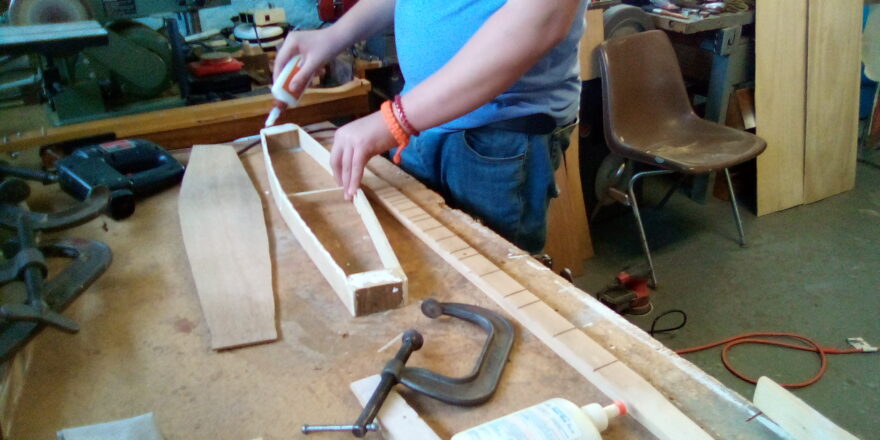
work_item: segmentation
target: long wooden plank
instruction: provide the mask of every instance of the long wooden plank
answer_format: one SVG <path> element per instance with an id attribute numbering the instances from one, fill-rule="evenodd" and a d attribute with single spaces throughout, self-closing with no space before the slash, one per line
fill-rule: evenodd
<path id="1" fill-rule="evenodd" d="M 399 206 L 406 196 L 373 173 L 367 172 L 362 183 L 369 188 L 374 199 L 380 203 L 408 229 L 562 358 L 570 365 L 609 397 L 625 401 L 631 414 L 659 439 L 708 439 L 712 437 L 684 414 L 648 382 L 576 327 L 507 274 L 495 264 L 481 255 L 453 233 L 437 234 L 449 229 L 432 218 L 439 225 L 423 226 L 426 220 L 413 221 L 424 216 L 416 209 L 401 210 Z"/>
<path id="2" fill-rule="evenodd" d="M 202 138 L 224 125 L 235 125 L 254 118 L 260 123 L 259 128 L 272 106 L 273 97 L 270 93 L 250 97 L 198 105 L 174 108 L 158 111 L 99 120 L 57 127 L 50 127 L 27 131 L 15 136 L 5 136 L 0 139 L 0 152 L 15 151 L 73 139 L 110 133 L 114 133 L 118 138 L 147 137 L 170 149 L 166 142 L 174 139 L 161 134 L 171 132 L 177 132 L 184 129 L 206 127 L 206 132 L 200 133 Z M 338 87 L 323 89 L 307 89 L 298 106 L 285 113 L 310 112 L 314 111 L 306 107 L 364 95 L 371 89 L 370 83 L 364 80 L 355 80 Z M 327 119 L 326 115 L 315 120 L 310 118 L 306 123 Z M 157 139 L 153 134 L 159 134 Z"/>
<path id="3" fill-rule="evenodd" d="M 796 440 L 857 440 L 856 437 L 842 429 L 806 403 L 790 392 L 767 377 L 761 377 L 758 381 L 754 396 L 754 403 L 762 412 L 786 431 Z"/>
<path id="4" fill-rule="evenodd" d="M 203 312 L 211 333 L 211 346 L 214 350 L 276 340 L 275 309 L 268 239 L 260 198 L 233 148 L 227 145 L 207 146 L 194 146 L 183 181 L 178 208 L 185 247 Z"/>
<path id="5" fill-rule="evenodd" d="M 804 176 L 804 203 L 811 203 L 851 189 L 855 186 L 858 140 L 858 120 L 860 85 L 861 52 L 862 0 L 809 0 L 809 12 L 807 70 L 807 101 Z"/>
<path id="6" fill-rule="evenodd" d="M 439 436 L 420 418 L 418 414 L 393 388 L 385 400 L 376 418 L 381 430 L 382 436 L 385 440 L 440 440 Z M 350 388 L 362 406 L 366 405 L 380 380 L 380 375 L 375 375 L 351 383 Z"/>
<path id="7" fill-rule="evenodd" d="M 302 148 L 300 154 L 309 155 L 323 170 L 330 171 L 329 152 L 293 123 L 261 130 L 261 138 L 267 175 L 273 198 L 285 222 L 352 316 L 361 316 L 403 306 L 407 300 L 407 279 L 363 191 L 359 190 L 355 197 L 354 206 L 367 231 L 369 238 L 377 253 L 382 265 L 381 269 L 347 274 L 321 241 L 300 212 L 295 207 L 278 177 L 271 156 L 272 144 L 280 144 L 287 148 Z M 332 188 L 337 194 L 325 191 L 311 191 L 307 194 L 293 195 L 294 198 L 335 196 L 337 201 L 342 201 L 341 189 Z"/>
<path id="8" fill-rule="evenodd" d="M 757 134 L 767 142 L 767 149 L 757 159 L 757 195 L 758 215 L 764 215 L 802 204 L 804 200 L 804 164 L 806 93 L 807 0 L 767 0 L 756 3 L 756 83 L 755 99 Z"/>

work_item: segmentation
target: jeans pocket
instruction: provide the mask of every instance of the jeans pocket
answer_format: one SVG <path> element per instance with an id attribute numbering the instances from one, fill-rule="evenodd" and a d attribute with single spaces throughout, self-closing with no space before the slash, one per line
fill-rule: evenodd
<path id="1" fill-rule="evenodd" d="M 449 204 L 463 210 L 478 218 L 501 235 L 515 241 L 524 205 L 523 187 L 526 173 L 526 155 L 530 141 L 527 135 L 497 130 L 476 129 L 458 133 L 445 146 L 444 172 L 445 184 L 448 188 L 450 197 Z"/>
<path id="2" fill-rule="evenodd" d="M 528 148 L 527 136 L 519 133 L 489 128 L 477 128 L 463 131 L 461 140 L 465 150 L 478 159 L 490 162 L 499 162 L 522 161 Z"/>

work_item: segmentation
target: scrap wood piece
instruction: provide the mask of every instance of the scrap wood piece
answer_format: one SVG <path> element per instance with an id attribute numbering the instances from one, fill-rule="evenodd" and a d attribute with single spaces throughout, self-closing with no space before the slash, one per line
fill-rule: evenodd
<path id="1" fill-rule="evenodd" d="M 405 400 L 402 396 L 393 389 L 391 389 L 376 418 L 384 438 L 388 440 L 440 440 L 439 436 L 420 418 L 418 414 Z M 374 375 L 351 383 L 350 388 L 362 406 L 366 406 L 369 400 L 380 381 L 380 375 Z"/>
<path id="2" fill-rule="evenodd" d="M 276 340 L 275 309 L 268 239 L 261 200 L 232 145 L 201 145 L 193 148 L 180 193 L 178 207 L 184 243 L 201 305 L 211 336 L 211 347 L 216 350 Z"/>
<path id="3" fill-rule="evenodd" d="M 856 440 L 857 438 L 835 424 L 802 400 L 772 380 L 766 377 L 762 377 L 758 380 L 754 395 L 754 403 L 757 408 L 786 431 L 796 440 L 816 440 L 825 439 Z"/>
<path id="4" fill-rule="evenodd" d="M 710 435 L 683 413 L 646 380 L 593 340 L 473 248 L 458 249 L 450 243 L 464 242 L 454 232 L 442 225 L 426 229 L 421 226 L 426 220 L 413 221 L 414 217 L 424 219 L 425 210 L 412 208 L 402 211 L 398 207 L 407 196 L 383 179 L 368 171 L 363 180 L 373 198 L 381 204 L 408 229 L 525 327 L 571 366 L 610 398 L 625 401 L 632 415 L 659 439 L 711 439 Z"/>
<path id="5" fill-rule="evenodd" d="M 292 193 L 284 188 L 274 168 L 284 164 L 274 164 L 270 153 L 274 149 L 282 148 L 314 162 L 330 174 L 329 152 L 301 128 L 291 123 L 262 130 L 261 137 L 267 175 L 273 198 L 285 222 L 311 259 L 353 316 L 361 316 L 403 306 L 407 299 L 407 279 L 370 204 L 362 190 L 358 190 L 353 201 L 354 209 L 362 222 L 380 261 L 381 269 L 349 273 L 342 269 L 345 262 L 339 262 L 318 237 L 312 228 L 318 226 L 317 222 L 310 226 L 299 209 L 306 208 L 307 202 L 333 203 L 342 201 L 341 188 L 321 188 Z M 333 220 L 328 217 L 320 218 L 321 223 Z"/>

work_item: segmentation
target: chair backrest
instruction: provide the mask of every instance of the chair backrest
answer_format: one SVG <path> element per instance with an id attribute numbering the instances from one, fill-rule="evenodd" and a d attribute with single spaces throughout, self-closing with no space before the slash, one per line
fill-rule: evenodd
<path id="1" fill-rule="evenodd" d="M 599 45 L 599 59 L 602 76 L 605 130 L 605 136 L 611 149 L 629 139 L 643 139 L 661 128 L 684 118 L 695 117 L 684 84 L 677 57 L 668 36 L 662 31 L 656 30 L 612 38 Z"/>

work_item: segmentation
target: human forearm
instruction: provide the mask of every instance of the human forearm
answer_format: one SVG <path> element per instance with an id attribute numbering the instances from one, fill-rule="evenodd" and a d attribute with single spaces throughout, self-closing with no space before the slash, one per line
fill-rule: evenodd
<path id="1" fill-rule="evenodd" d="M 421 130 L 439 125 L 461 116 L 479 107 L 509 88 L 544 55 L 566 37 L 579 9 L 578 0 L 510 0 L 490 17 L 450 61 L 404 96 L 403 101 L 408 118 L 417 129 Z"/>

